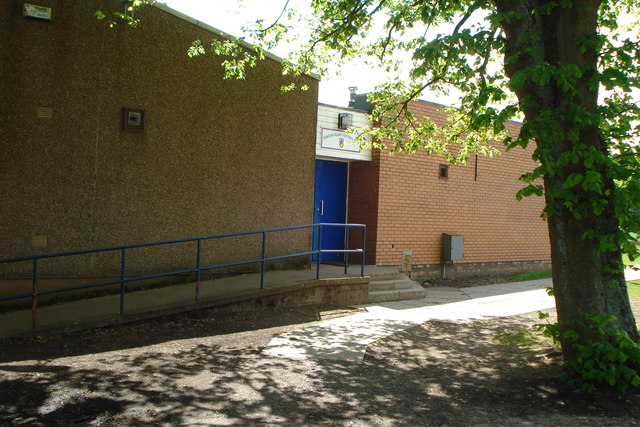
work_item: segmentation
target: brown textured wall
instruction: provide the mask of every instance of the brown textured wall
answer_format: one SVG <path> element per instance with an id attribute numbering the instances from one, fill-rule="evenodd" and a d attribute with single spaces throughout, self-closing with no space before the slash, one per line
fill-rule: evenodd
<path id="1" fill-rule="evenodd" d="M 378 202 L 376 210 L 365 204 L 354 204 L 349 207 L 353 218 L 368 218 L 369 226 L 368 233 L 375 235 L 375 262 L 380 265 L 400 265 L 402 251 L 413 251 L 413 264 L 418 267 L 441 262 L 441 235 L 446 233 L 464 236 L 464 259 L 455 263 L 474 263 L 548 260 L 550 256 L 546 224 L 540 217 L 544 204 L 543 198 L 531 197 L 518 202 L 514 195 L 524 184 L 518 180 L 520 175 L 534 168 L 530 150 L 515 149 L 505 153 L 503 147 L 496 147 L 503 151 L 502 155 L 491 159 L 479 156 L 477 180 L 475 176 L 475 157 L 465 165 L 450 166 L 448 179 L 439 178 L 439 165 L 447 163 L 442 159 L 423 154 L 390 154 L 386 150 L 375 156 L 371 165 L 352 169 L 351 201 L 355 200 L 354 193 L 369 193 L 372 179 L 366 177 L 379 170 Z M 438 105 L 425 102 L 416 102 L 411 105 L 412 112 L 418 117 L 427 115 L 437 122 L 445 120 L 445 115 L 437 110 Z M 517 132 L 518 125 L 511 122 L 512 131 Z M 355 176 L 362 169 L 362 177 Z"/>
<path id="2" fill-rule="evenodd" d="M 11 106 L 15 103 L 14 98 L 14 93 L 10 90 L 11 86 L 9 82 L 15 74 L 12 58 L 13 28 L 13 20 L 10 18 L 15 15 L 18 6 L 16 2 L 12 0 L 0 1 L 0 148 L 4 148 L 8 135 L 7 131 L 8 123 L 8 115 L 11 110 Z M 2 229 L 0 227 L 0 234 Z"/>
<path id="3" fill-rule="evenodd" d="M 6 129 L 0 177 L 3 204 L 0 208 L 1 258 L 276 227 L 309 223 L 312 217 L 314 146 L 317 103 L 317 80 L 305 78 L 310 91 L 281 94 L 278 87 L 287 82 L 278 63 L 268 59 L 249 72 L 245 81 L 224 80 L 219 58 L 212 55 L 191 59 L 185 54 L 194 39 L 212 40 L 214 34 L 154 7 L 140 13 L 141 25 L 135 29 L 123 25 L 110 29 L 92 16 L 96 10 L 117 6 L 117 0 L 72 2 L 43 0 L 37 4 L 54 8 L 50 24 L 21 18 L 19 7 L 11 15 L 15 73 L 10 84 L 14 98 Z M 130 270 L 167 269 L 193 264 L 194 250 L 164 249 L 138 250 L 129 263 Z M 244 237 L 207 245 L 207 257 L 212 260 L 225 258 L 246 259 L 260 252 L 255 239 Z M 97 257 L 80 257 L 76 263 L 50 263 L 49 273 L 102 274 L 116 256 L 104 255 Z M 305 250 L 310 239 L 307 232 L 291 232 L 271 237 L 268 247 L 271 254 Z M 121 107 L 145 109 L 147 124 L 144 134 L 120 130 Z M 30 241 L 34 235 L 48 235 L 48 248 L 33 248 Z M 37 118 L 37 107 L 52 108 L 53 118 Z"/>

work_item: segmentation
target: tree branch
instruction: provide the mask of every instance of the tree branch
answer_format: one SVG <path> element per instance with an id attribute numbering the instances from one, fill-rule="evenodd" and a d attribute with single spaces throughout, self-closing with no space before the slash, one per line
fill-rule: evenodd
<path id="1" fill-rule="evenodd" d="M 280 20 L 286 11 L 288 7 L 290 0 L 286 0 L 285 4 L 277 19 L 270 25 L 263 30 L 263 32 L 267 32 L 268 31 L 277 25 Z"/>
<path id="2" fill-rule="evenodd" d="M 391 125 L 400 119 L 402 112 L 408 110 L 408 104 L 412 101 L 426 89 L 436 83 L 443 80 L 450 66 L 452 58 L 451 50 L 446 52 L 448 53 L 443 70 L 426 83 L 419 88 L 415 90 L 399 104 L 400 108 L 395 116 L 387 125 Z M 480 7 L 482 0 L 477 0 L 459 20 L 449 37 L 452 37 L 458 34 L 463 26 L 475 11 Z M 485 63 L 488 63 L 488 57 L 485 57 Z"/>

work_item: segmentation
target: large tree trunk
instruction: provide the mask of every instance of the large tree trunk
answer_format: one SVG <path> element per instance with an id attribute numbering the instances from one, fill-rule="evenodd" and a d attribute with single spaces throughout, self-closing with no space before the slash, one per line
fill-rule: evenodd
<path id="1" fill-rule="evenodd" d="M 537 151 L 541 164 L 549 167 L 544 177 L 545 192 L 547 200 L 549 233 L 551 242 L 554 290 L 559 321 L 567 327 L 578 329 L 583 339 L 595 339 L 588 330 L 579 327 L 577 322 L 586 321 L 592 316 L 616 316 L 614 327 L 625 331 L 637 342 L 638 332 L 630 306 L 621 264 L 620 244 L 614 240 L 613 247 L 603 252 L 600 247 L 600 236 L 615 236 L 619 224 L 614 212 L 612 197 L 615 186 L 607 171 L 607 163 L 597 161 L 587 166 L 584 161 L 587 157 L 602 154 L 604 158 L 608 156 L 608 150 L 600 135 L 598 127 L 592 124 L 578 124 L 575 118 L 576 109 L 592 115 L 596 112 L 598 93 L 589 83 L 597 66 L 598 53 L 594 44 L 584 44 L 584 40 L 594 40 L 597 33 L 597 14 L 600 0 L 585 0 L 568 7 L 555 6 L 548 14 L 538 12 L 549 0 L 494 0 L 498 12 L 512 16 L 502 23 L 506 36 L 505 69 L 511 80 L 518 73 L 541 64 L 574 64 L 583 72 L 574 91 L 568 91 L 552 79 L 548 83 L 538 84 L 530 80 L 515 89 L 527 121 L 550 131 L 536 133 Z M 602 174 L 603 193 L 581 189 L 580 185 L 573 187 L 568 200 L 564 183 L 571 174 L 584 174 L 589 170 Z M 562 339 L 564 358 L 571 359 L 576 356 L 574 345 Z M 602 213 L 591 208 L 594 199 L 606 200 Z M 570 152 L 578 154 L 578 161 L 563 162 L 563 156 Z M 567 201 L 573 203 L 574 213 L 569 209 Z M 596 238 L 584 237 L 592 233 Z"/>
<path id="2" fill-rule="evenodd" d="M 582 235 L 587 230 L 595 230 L 596 235 L 614 234 L 618 227 L 618 221 L 609 205 L 600 216 L 591 215 L 577 220 L 565 207 L 557 206 L 548 219 L 549 232 L 551 243 L 554 289 L 558 318 L 562 322 L 578 320 L 587 320 L 591 315 L 614 316 L 617 320 L 612 326 L 627 332 L 637 342 L 638 334 L 634 318 L 631 310 L 623 272 L 615 272 L 621 257 L 619 249 L 608 252 L 601 252 L 598 240 L 583 239 Z M 546 190 L 563 185 L 563 179 L 561 175 L 553 177 L 545 177 L 545 186 Z M 577 329 L 584 338 L 599 340 L 597 336 L 591 336 L 591 331 L 569 323 L 566 327 L 570 329 Z M 567 358 L 575 357 L 573 346 L 563 341 L 563 350 Z"/>

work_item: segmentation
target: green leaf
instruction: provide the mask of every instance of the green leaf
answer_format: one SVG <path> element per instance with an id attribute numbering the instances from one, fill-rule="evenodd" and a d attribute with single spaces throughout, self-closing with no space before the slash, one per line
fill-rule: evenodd
<path id="1" fill-rule="evenodd" d="M 566 179 L 563 188 L 568 189 L 574 187 L 584 181 L 584 175 L 576 173 L 573 173 Z"/>

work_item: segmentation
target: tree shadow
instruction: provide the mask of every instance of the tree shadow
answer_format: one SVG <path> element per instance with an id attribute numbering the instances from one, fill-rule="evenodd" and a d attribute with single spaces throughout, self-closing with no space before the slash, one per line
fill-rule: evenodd
<path id="1" fill-rule="evenodd" d="M 334 360 L 288 359 L 265 356 L 256 348 L 230 348 L 215 344 L 194 344 L 188 347 L 154 346 L 136 351 L 125 350 L 40 362 L 27 361 L 0 365 L 2 398 L 0 422 L 8 422 L 17 417 L 32 419 L 35 423 L 174 424 L 221 424 L 236 425 L 259 424 L 346 424 L 353 421 L 366 425 L 494 425 L 510 417 L 554 414 L 599 416 L 617 410 L 634 420 L 640 420 L 638 400 L 633 395 L 613 406 L 604 406 L 562 389 L 552 379 L 559 367 L 558 360 L 548 358 L 549 347 L 522 348 L 497 344 L 493 338 L 498 332 L 522 326 L 523 321 L 488 322 L 463 325 L 432 322 L 407 330 L 371 345 L 362 363 Z"/>
<path id="2" fill-rule="evenodd" d="M 229 334 L 290 326 L 294 327 L 323 320 L 328 316 L 340 316 L 353 313 L 358 310 L 343 307 L 324 304 L 293 307 L 283 307 L 276 309 L 265 309 L 258 311 L 231 312 L 217 309 L 206 309 L 167 316 L 157 319 L 140 321 L 128 324 L 71 333 L 0 340 L 0 363 L 27 360 L 43 360 L 143 347 L 175 340 L 195 339 L 217 335 Z"/>

